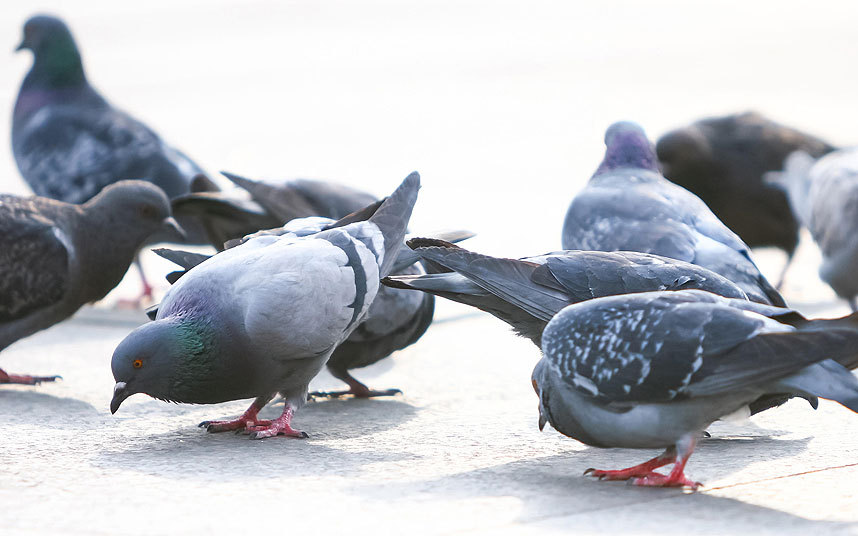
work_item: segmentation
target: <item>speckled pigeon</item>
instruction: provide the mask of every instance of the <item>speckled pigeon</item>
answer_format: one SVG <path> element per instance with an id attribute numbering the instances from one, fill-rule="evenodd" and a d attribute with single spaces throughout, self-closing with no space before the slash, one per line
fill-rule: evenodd
<path id="1" fill-rule="evenodd" d="M 434 313 L 434 297 L 429 294 L 422 295 L 381 286 L 364 320 L 333 353 L 326 366 L 332 375 L 349 385 L 349 389 L 345 391 L 313 392 L 311 396 L 338 397 L 350 395 L 360 398 L 392 395 L 401 393 L 400 389 L 371 390 L 351 375 L 350 370 L 369 366 L 414 343 L 425 333 L 432 321 Z M 298 237 L 319 232 L 335 221 L 328 218 L 316 217 L 294 219 L 280 228 L 260 232 L 231 243 L 232 248 L 254 237 L 271 235 L 280 236 L 288 233 Z M 173 272 L 166 277 L 173 283 L 193 268 L 212 256 L 172 249 L 162 248 L 154 250 L 157 254 L 181 266 L 185 270 Z M 396 262 L 390 273 L 419 275 L 425 273 L 417 262 L 420 257 L 409 255 L 412 250 L 400 247 Z M 464 240 L 474 235 L 461 231 L 436 233 L 454 241 Z M 151 320 L 157 318 L 158 305 L 146 310 Z"/>
<path id="2" fill-rule="evenodd" d="M 853 311 L 858 311 L 858 148 L 847 148 L 830 153 L 817 161 L 805 152 L 797 152 L 789 155 L 783 173 L 771 173 L 767 179 L 786 190 L 796 216 L 808 229 L 821 251 L 823 259 L 819 271 L 820 278 L 832 287 L 838 296 L 848 301 Z"/>
<path id="3" fill-rule="evenodd" d="M 218 250 L 223 250 L 225 243 L 263 229 L 269 229 L 281 226 L 294 219 L 312 216 L 318 216 L 337 220 L 376 201 L 375 197 L 365 192 L 337 183 L 305 179 L 297 179 L 275 184 L 252 180 L 227 172 L 221 173 L 250 196 L 249 200 L 228 192 L 204 192 L 187 194 L 173 200 L 173 210 L 176 215 L 196 220 L 204 228 L 210 243 Z"/>
<path id="4" fill-rule="evenodd" d="M 700 484 L 685 477 L 684 468 L 699 436 L 713 421 L 741 410 L 765 393 L 782 392 L 814 400 L 818 397 L 831 399 L 858 413 L 858 379 L 837 361 L 853 362 L 858 339 L 858 313 L 820 329 L 812 324 L 796 328 L 769 317 L 780 309 L 747 301 L 724 298 L 699 290 L 653 292 L 600 298 L 568 306 L 549 322 L 543 335 L 543 357 L 533 371 L 532 382 L 539 398 L 540 428 L 547 422 L 560 432 L 591 446 L 610 448 L 666 448 L 664 454 L 637 466 L 617 471 L 589 469 L 584 473 L 605 480 L 628 480 L 641 486 L 685 486 L 696 488 Z M 654 470 L 673 462 L 675 466 L 667 476 Z"/>
<path id="5" fill-rule="evenodd" d="M 34 61 L 20 88 L 13 112 L 12 129 L 12 150 L 19 170 L 24 179 L 37 195 L 72 203 L 84 203 L 107 185 L 126 179 L 147 180 L 162 188 L 170 198 L 193 191 L 218 189 L 185 154 L 168 145 L 148 127 L 124 112 L 112 106 L 87 82 L 80 54 L 70 31 L 62 20 L 48 15 L 36 15 L 24 24 L 22 40 L 18 50 L 28 49 L 33 52 Z M 199 243 L 203 234 L 192 221 L 177 217 L 187 234 L 187 241 Z M 152 290 L 141 270 L 144 296 L 151 298 Z M 156 236 L 153 241 L 166 240 L 169 236 Z"/>
<path id="6" fill-rule="evenodd" d="M 765 278 L 751 259 L 748 248 L 737 235 L 728 229 L 697 196 L 665 179 L 660 173 L 653 148 L 642 129 L 634 123 L 620 122 L 612 125 L 605 134 L 606 152 L 603 161 L 584 189 L 574 198 L 567 212 L 562 234 L 563 249 L 610 251 L 636 251 L 656 254 L 696 264 L 716 272 L 739 285 L 752 300 L 784 307 L 784 300 Z"/>
<path id="7" fill-rule="evenodd" d="M 799 235 L 799 224 L 794 217 L 783 192 L 764 181 L 764 174 L 781 169 L 787 156 L 794 151 L 803 150 L 818 158 L 836 148 L 811 135 L 773 121 L 753 111 L 725 116 L 702 119 L 688 126 L 671 131 L 660 138 L 656 144 L 656 152 L 666 178 L 698 195 L 719 219 L 742 238 L 749 247 L 773 246 L 784 250 L 788 256 L 777 285 L 779 289 L 798 243 Z"/>
<path id="8" fill-rule="evenodd" d="M 256 397 L 249 409 L 236 420 L 202 422 L 209 431 L 247 430 L 254 439 L 276 436 L 307 437 L 290 426 L 293 413 L 307 401 L 307 386 L 336 349 L 360 324 L 368 312 L 380 287 L 379 278 L 388 275 L 396 260 L 419 188 L 419 174 L 411 173 L 391 196 L 362 213 L 363 221 L 356 217 L 345 218 L 321 232 L 298 237 L 292 234 L 260 236 L 217 255 L 190 270 L 171 287 L 160 306 L 155 320 L 133 331 L 114 351 L 112 369 L 116 382 L 110 411 L 115 412 L 128 396 L 139 392 L 164 400 L 185 403 L 213 403 Z M 272 421 L 259 421 L 257 412 L 279 392 L 286 401 L 282 416 Z"/>
<path id="9" fill-rule="evenodd" d="M 151 234 L 167 229 L 179 234 L 180 229 L 171 215 L 169 201 L 162 191 L 148 182 L 138 181 L 122 181 L 109 186 L 83 205 L 75 205 L 41 197 L 21 197 L 0 194 L 0 351 L 16 341 L 49 327 L 69 317 L 84 304 L 101 299 L 120 282 L 138 249 Z M 0 383 L 36 384 L 56 378 L 8 374 L 0 370 Z"/>

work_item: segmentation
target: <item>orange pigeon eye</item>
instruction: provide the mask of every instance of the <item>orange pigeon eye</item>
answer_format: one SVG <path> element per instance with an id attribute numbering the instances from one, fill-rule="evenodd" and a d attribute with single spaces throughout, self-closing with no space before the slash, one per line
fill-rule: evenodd
<path id="1" fill-rule="evenodd" d="M 133 361 L 132 365 L 135 369 L 139 369 L 142 368 L 143 364 L 142 360 L 138 359 L 137 359 Z"/>

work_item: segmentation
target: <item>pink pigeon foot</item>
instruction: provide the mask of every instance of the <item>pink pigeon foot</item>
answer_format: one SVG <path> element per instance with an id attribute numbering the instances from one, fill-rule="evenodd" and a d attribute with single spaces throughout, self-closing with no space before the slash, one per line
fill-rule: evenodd
<path id="1" fill-rule="evenodd" d="M 595 477 L 600 480 L 617 481 L 622 481 L 637 477 L 646 477 L 652 474 L 659 475 L 654 470 L 674 462 L 676 458 L 675 448 L 671 447 L 659 456 L 638 465 L 624 469 L 618 470 L 600 470 L 592 468 L 586 470 L 583 475 Z"/>
<path id="2" fill-rule="evenodd" d="M 287 402 L 283 412 L 280 417 L 272 421 L 266 423 L 260 422 L 258 425 L 248 426 L 246 430 L 250 432 L 250 439 L 262 439 L 282 435 L 287 437 L 300 438 L 305 438 L 310 437 L 305 432 L 294 430 L 291 426 L 291 419 L 294 413 L 294 408 Z"/>
<path id="3" fill-rule="evenodd" d="M 212 433 L 228 431 L 242 431 L 247 430 L 254 426 L 269 426 L 273 422 L 269 420 L 261 420 L 257 418 L 258 413 L 267 401 L 260 403 L 258 398 L 241 416 L 234 420 L 212 421 L 203 421 L 198 426 L 203 428 Z"/>

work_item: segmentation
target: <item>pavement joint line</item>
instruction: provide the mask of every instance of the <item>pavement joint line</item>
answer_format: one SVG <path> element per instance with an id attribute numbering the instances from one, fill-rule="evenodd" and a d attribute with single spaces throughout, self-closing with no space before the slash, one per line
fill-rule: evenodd
<path id="1" fill-rule="evenodd" d="M 817 473 L 825 471 L 841 469 L 853 467 L 858 467 L 858 463 L 852 463 L 843 465 L 810 470 L 791 474 L 760 479 L 746 482 L 742 482 L 714 487 L 708 487 L 701 491 L 701 493 L 706 493 L 712 491 L 737 487 L 772 481 Z"/>

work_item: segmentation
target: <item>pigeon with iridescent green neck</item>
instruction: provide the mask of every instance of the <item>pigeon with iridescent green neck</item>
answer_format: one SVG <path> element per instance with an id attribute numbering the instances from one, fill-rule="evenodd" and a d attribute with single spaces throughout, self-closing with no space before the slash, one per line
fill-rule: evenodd
<path id="1" fill-rule="evenodd" d="M 360 324 L 378 294 L 380 278 L 389 274 L 396 260 L 419 189 L 419 176 L 412 172 L 390 197 L 317 233 L 299 237 L 292 234 L 259 236 L 210 258 L 186 273 L 171 287 L 160 306 L 155 320 L 135 330 L 120 343 L 113 355 L 112 368 L 116 383 L 110 411 L 115 412 L 125 399 L 139 392 L 167 401 L 203 404 L 255 397 L 255 401 L 243 415 L 233 420 L 203 422 L 208 431 L 245 430 L 257 439 L 279 435 L 307 437 L 291 427 L 292 414 L 306 402 L 308 385 L 336 349 Z M 269 422 L 258 419 L 258 412 L 279 392 L 286 401 L 282 416 Z"/>

